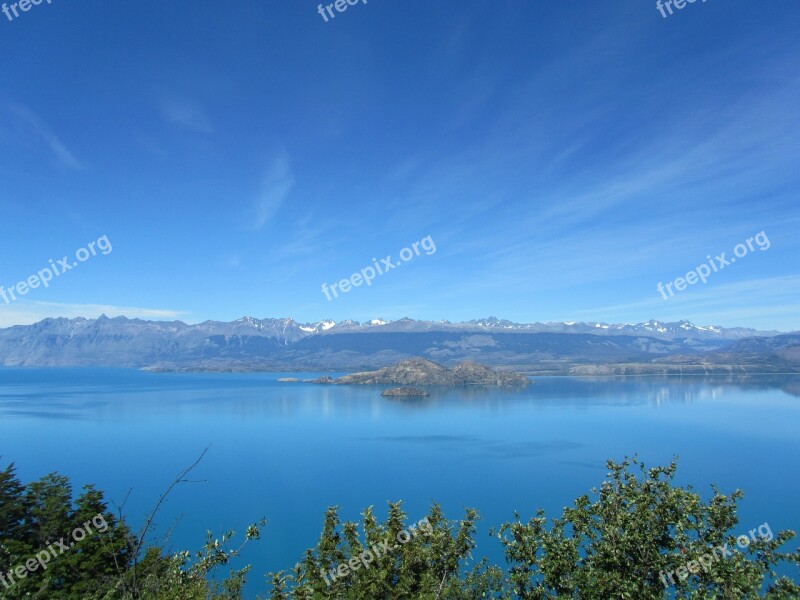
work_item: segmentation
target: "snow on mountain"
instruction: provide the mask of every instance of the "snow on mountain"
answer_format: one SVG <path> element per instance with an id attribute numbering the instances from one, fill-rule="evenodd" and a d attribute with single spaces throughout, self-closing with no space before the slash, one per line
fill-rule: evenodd
<path id="1" fill-rule="evenodd" d="M 336 322 L 332 320 L 324 320 L 315 323 L 311 323 L 298 325 L 298 328 L 303 331 L 310 334 L 317 333 L 328 330 L 336 326 Z"/>
<path id="2" fill-rule="evenodd" d="M 540 323 L 517 323 L 492 316 L 463 322 L 437 321 L 419 321 L 405 317 L 394 321 L 376 318 L 363 323 L 352 320 L 335 321 L 328 319 L 313 323 L 298 324 L 292 318 L 276 319 L 256 319 L 246 316 L 231 324 L 258 330 L 261 334 L 292 340 L 322 333 L 396 331 L 466 331 L 515 332 L 537 333 L 542 332 L 565 333 L 588 333 L 596 335 L 642 335 L 667 339 L 697 338 L 708 339 L 738 339 L 756 335 L 767 336 L 778 335 L 777 331 L 765 332 L 747 328 L 725 328 L 711 325 L 699 326 L 687 320 L 664 322 L 655 319 L 635 324 L 628 323 L 580 322 L 575 321 Z"/>
<path id="3" fill-rule="evenodd" d="M 378 318 L 362 323 L 352 320 L 336 321 L 329 319 L 308 323 L 299 323 L 291 318 L 268 318 L 262 319 L 246 316 L 231 322 L 207 321 L 194 325 L 188 325 L 179 321 L 146 321 L 116 317 L 112 319 L 102 316 L 97 319 L 46 319 L 27 328 L 28 332 L 71 337 L 90 330 L 131 332 L 142 331 L 169 333 L 185 336 L 220 337 L 226 340 L 234 336 L 261 337 L 274 340 L 281 345 L 291 344 L 310 336 L 349 333 L 375 334 L 380 333 L 414 332 L 551 333 L 645 336 L 668 340 L 736 340 L 754 336 L 773 336 L 781 333 L 774 331 L 765 332 L 746 328 L 726 328 L 711 325 L 699 326 L 687 320 L 675 322 L 662 322 L 655 319 L 636 324 L 611 324 L 600 322 L 585 322 L 515 323 L 508 320 L 491 317 L 463 322 L 435 321 L 419 321 L 407 318 L 392 321 Z"/>
<path id="4" fill-rule="evenodd" d="M 332 368 L 332 356 L 348 357 L 358 367 L 386 360 L 386 352 L 398 357 L 413 352 L 439 358 L 473 358 L 476 354 L 487 353 L 500 363 L 538 352 L 570 356 L 582 364 L 591 357 L 604 356 L 627 361 L 633 356 L 648 361 L 653 357 L 721 350 L 742 340 L 741 351 L 746 351 L 748 343 L 757 348 L 772 348 L 765 340 L 780 340 L 778 332 L 760 332 L 752 329 L 694 325 L 690 321 L 664 322 L 653 320 L 640 324 L 570 323 L 517 323 L 492 317 L 465 322 L 419 321 L 407 318 L 391 321 L 376 319 L 366 322 L 324 320 L 312 323 L 298 323 L 293 318 L 265 319 L 246 317 L 230 322 L 208 321 L 191 325 L 178 321 L 154 321 L 102 316 L 96 319 L 46 319 L 32 325 L 0 329 L 0 366 L 143 366 L 161 363 L 185 363 L 204 361 L 228 365 L 227 361 L 274 360 L 273 366 L 299 365 Z"/>

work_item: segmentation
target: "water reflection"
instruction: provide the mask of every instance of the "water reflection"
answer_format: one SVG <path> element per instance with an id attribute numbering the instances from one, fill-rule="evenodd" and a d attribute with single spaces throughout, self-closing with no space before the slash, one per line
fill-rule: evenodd
<path id="1" fill-rule="evenodd" d="M 210 413 L 235 414 L 242 418 L 262 417 L 291 418 L 302 415 L 329 418 L 365 415 L 377 420 L 389 415 L 434 410 L 455 410 L 466 407 L 491 412 L 503 411 L 531 405 L 584 407 L 603 406 L 683 405 L 719 402 L 732 387 L 750 394 L 766 394 L 773 401 L 789 401 L 800 396 L 800 375 L 716 376 L 537 377 L 525 390 L 480 387 L 428 388 L 428 397 L 381 397 L 386 386 L 332 386 L 276 381 L 286 373 L 228 374 L 156 374 L 120 369 L 0 369 L 0 418 L 80 419 L 87 415 L 117 419 L 143 414 L 169 416 Z M 298 377 L 307 378 L 319 375 L 305 373 Z"/>

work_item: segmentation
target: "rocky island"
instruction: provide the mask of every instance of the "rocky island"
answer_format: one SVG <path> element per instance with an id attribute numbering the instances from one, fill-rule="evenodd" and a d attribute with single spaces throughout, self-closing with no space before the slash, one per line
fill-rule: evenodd
<path id="1" fill-rule="evenodd" d="M 454 386 L 473 385 L 515 387 L 526 387 L 530 382 L 526 376 L 518 373 L 496 371 L 486 366 L 470 361 L 461 362 L 451 369 L 422 358 L 414 358 L 374 371 L 353 373 L 339 378 L 323 377 L 312 381 L 319 384 L 373 385 L 438 386 Z"/>

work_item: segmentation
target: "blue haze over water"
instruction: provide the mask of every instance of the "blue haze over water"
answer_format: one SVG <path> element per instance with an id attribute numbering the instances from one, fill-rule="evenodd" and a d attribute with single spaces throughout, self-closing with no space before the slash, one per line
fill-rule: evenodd
<path id="1" fill-rule="evenodd" d="M 402 499 L 410 520 L 422 519 L 433 500 L 442 504 L 448 518 L 459 519 L 465 507 L 477 507 L 482 517 L 477 553 L 502 563 L 498 542 L 487 535 L 488 528 L 511 518 L 517 509 L 525 520 L 541 506 L 551 517 L 605 479 L 605 461 L 636 453 L 650 465 L 663 464 L 679 454 L 679 484 L 693 484 L 707 498 L 713 481 L 726 493 L 741 487 L 746 494 L 739 513 L 741 533 L 768 521 L 772 530 L 800 528 L 798 463 L 800 445 L 800 376 L 757 376 L 739 380 L 722 377 L 536 378 L 526 391 L 463 389 L 431 390 L 430 398 L 397 400 L 380 397 L 380 387 L 323 386 L 276 381 L 291 374 L 157 374 L 121 369 L 5 369 L 0 369 L 0 465 L 14 462 L 26 483 L 54 470 L 70 477 L 77 491 L 85 483 L 94 483 L 108 498 L 120 503 L 132 489 L 124 510 L 135 527 L 177 474 L 210 445 L 211 449 L 190 478 L 204 481 L 178 487 L 157 518 L 161 535 L 177 523 L 171 538 L 172 549 L 200 549 L 206 531 L 243 530 L 263 515 L 270 520 L 262 539 L 245 550 L 244 562 L 252 563 L 250 592 L 265 594 L 263 573 L 291 568 L 318 539 L 326 507 L 339 504 L 343 518 L 354 519 L 370 504 L 384 518 L 386 501 Z"/>

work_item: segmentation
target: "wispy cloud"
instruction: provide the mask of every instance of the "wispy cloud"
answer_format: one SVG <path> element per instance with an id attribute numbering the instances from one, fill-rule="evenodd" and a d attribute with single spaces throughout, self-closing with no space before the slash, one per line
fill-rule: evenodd
<path id="1" fill-rule="evenodd" d="M 294 258 L 314 256 L 317 261 L 321 253 L 334 249 L 345 241 L 334 233 L 341 228 L 341 223 L 337 220 L 326 216 L 322 217 L 316 214 L 310 213 L 292 225 L 290 241 L 283 243 L 274 251 L 275 261 L 282 261 L 287 258 Z M 304 268 L 308 266 L 304 264 Z"/>
<path id="2" fill-rule="evenodd" d="M 516 177 L 496 165 L 497 157 L 524 172 L 518 144 L 508 142 L 512 128 L 504 128 L 490 147 L 497 149 L 480 170 L 463 168 L 470 163 L 479 164 L 468 150 L 443 157 L 436 169 L 419 175 L 415 196 L 425 200 L 420 208 L 408 202 L 413 218 L 445 224 L 454 231 L 447 251 L 472 257 L 459 282 L 459 292 L 504 289 L 527 290 L 531 293 L 581 286 L 602 286 L 611 280 L 656 280 L 709 253 L 718 254 L 762 228 L 777 235 L 786 230 L 792 217 L 796 174 L 792 167 L 800 154 L 800 144 L 792 134 L 800 120 L 800 112 L 792 101 L 800 85 L 792 81 L 775 85 L 767 92 L 753 92 L 739 99 L 734 108 L 704 107 L 699 125 L 693 114 L 674 117 L 671 127 L 654 126 L 635 128 L 620 133 L 623 144 L 597 161 L 587 161 L 587 156 L 604 131 L 587 125 L 550 161 L 543 153 L 539 164 L 536 145 L 521 146 L 529 163 L 544 166 L 511 187 L 503 185 Z M 469 199 L 474 189 L 485 192 L 486 201 L 460 205 L 458 211 L 442 216 L 438 207 L 448 205 L 435 194 Z M 475 174 L 490 171 L 495 175 L 497 196 L 484 189 Z M 459 171 L 465 174 L 453 182 L 434 174 Z M 633 290 L 628 285 L 619 286 L 620 301 Z M 537 139 L 520 116 L 519 121 L 528 138 Z M 547 128 L 547 123 L 537 116 L 536 127 Z"/>
<path id="3" fill-rule="evenodd" d="M 209 134 L 214 132 L 214 128 L 210 119 L 203 109 L 196 103 L 189 100 L 172 97 L 167 99 L 162 99 L 159 103 L 158 107 L 162 116 L 166 122 L 172 125 L 195 132 Z"/>
<path id="4" fill-rule="evenodd" d="M 157 320 L 178 319 L 191 313 L 167 309 L 156 309 L 95 304 L 78 304 L 43 302 L 20 302 L 9 305 L 0 305 L 0 327 L 9 327 L 15 325 L 26 325 L 38 322 L 44 319 L 60 317 L 73 318 L 79 317 L 96 318 L 103 314 L 109 317 L 124 316 L 131 318 L 136 318 Z"/>
<path id="5" fill-rule="evenodd" d="M 235 256 L 229 258 L 225 261 L 225 265 L 230 269 L 238 270 L 242 268 L 241 257 Z"/>
<path id="6" fill-rule="evenodd" d="M 288 155 L 282 152 L 273 162 L 264 177 L 260 193 L 254 204 L 252 219 L 250 223 L 250 228 L 256 230 L 265 226 L 277 213 L 293 187 L 295 182 Z"/>
<path id="7" fill-rule="evenodd" d="M 159 159 L 163 159 L 167 157 L 168 153 L 166 149 L 151 136 L 144 133 L 141 131 L 137 130 L 132 133 L 134 141 L 147 151 L 151 155 Z"/>
<path id="8" fill-rule="evenodd" d="M 678 320 L 686 318 L 702 325 L 742 326 L 774 328 L 776 314 L 782 317 L 793 317 L 800 313 L 800 275 L 787 275 L 720 284 L 712 286 L 692 288 L 666 301 L 654 292 L 651 298 L 618 305 L 587 308 L 572 312 L 570 318 L 607 321 L 626 320 L 645 320 L 651 318 L 663 320 Z M 788 330 L 796 327 L 791 318 Z"/>
<path id="9" fill-rule="evenodd" d="M 23 105 L 14 103 L 9 103 L 8 108 L 9 112 L 17 117 L 19 121 L 29 133 L 33 134 L 47 146 L 61 165 L 74 169 L 81 169 L 84 167 L 75 156 L 66 146 L 43 119 L 31 109 Z"/>

